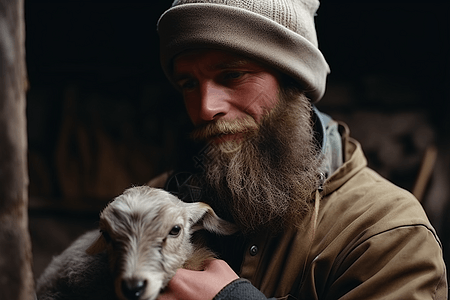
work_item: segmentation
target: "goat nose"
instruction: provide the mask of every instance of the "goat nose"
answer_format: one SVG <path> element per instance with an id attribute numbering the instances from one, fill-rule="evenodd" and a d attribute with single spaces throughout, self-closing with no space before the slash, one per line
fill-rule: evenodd
<path id="1" fill-rule="evenodd" d="M 138 300 L 140 297 L 144 292 L 147 285 L 147 280 L 133 279 L 124 279 L 121 284 L 122 292 L 126 299 L 133 300 Z"/>

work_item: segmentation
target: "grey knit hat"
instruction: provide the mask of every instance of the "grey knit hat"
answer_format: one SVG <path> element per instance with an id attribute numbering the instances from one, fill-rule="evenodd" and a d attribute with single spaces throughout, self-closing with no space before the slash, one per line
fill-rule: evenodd
<path id="1" fill-rule="evenodd" d="M 319 4 L 318 0 L 175 0 L 170 9 L 163 13 L 158 22 L 158 31 L 160 38 L 160 56 L 162 67 L 167 77 L 172 81 L 173 59 L 184 50 L 207 48 L 231 51 L 264 63 L 294 78 L 300 85 L 312 102 L 318 102 L 325 92 L 326 77 L 329 72 L 329 67 L 318 46 L 314 22 L 314 16 Z"/>

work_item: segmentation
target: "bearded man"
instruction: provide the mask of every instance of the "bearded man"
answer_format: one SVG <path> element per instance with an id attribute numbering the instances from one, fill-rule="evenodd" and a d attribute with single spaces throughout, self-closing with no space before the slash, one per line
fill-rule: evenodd
<path id="1" fill-rule="evenodd" d="M 220 216 L 237 224 L 241 231 L 230 237 L 209 236 L 210 245 L 220 256 L 221 260 L 214 260 L 201 271 L 179 270 L 159 299 L 265 299 L 269 297 L 283 299 L 447 299 L 447 282 L 440 241 L 419 203 L 410 193 L 395 186 L 368 168 L 360 144 L 350 137 L 347 127 L 318 111 L 314 105 L 324 94 L 328 65 L 318 47 L 313 19 L 319 3 L 315 0 L 177 0 L 160 18 L 158 26 L 161 42 L 161 64 L 168 78 L 182 94 L 188 114 L 195 128 L 191 138 L 207 143 L 203 171 L 195 176 L 191 176 L 178 191 L 180 197 L 208 202 Z"/>

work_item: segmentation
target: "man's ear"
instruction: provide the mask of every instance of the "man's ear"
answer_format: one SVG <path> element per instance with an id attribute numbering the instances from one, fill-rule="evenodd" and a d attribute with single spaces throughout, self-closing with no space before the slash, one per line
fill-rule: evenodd
<path id="1" fill-rule="evenodd" d="M 99 253 L 104 251 L 106 249 L 107 243 L 105 239 L 101 233 L 99 233 L 99 235 L 97 239 L 86 249 L 86 253 L 89 255 L 95 255 Z"/>
<path id="2" fill-rule="evenodd" d="M 223 235 L 230 235 L 238 231 L 238 227 L 234 224 L 224 220 L 217 216 L 213 209 L 208 205 L 202 202 L 198 202 L 194 203 L 186 203 L 188 213 L 190 214 L 190 219 L 192 223 L 191 232 L 193 232 L 201 229 L 205 229 L 211 232 Z"/>

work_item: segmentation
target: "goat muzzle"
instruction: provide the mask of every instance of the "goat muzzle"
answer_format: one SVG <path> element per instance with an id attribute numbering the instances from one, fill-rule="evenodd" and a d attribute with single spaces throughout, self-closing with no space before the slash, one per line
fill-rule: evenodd
<path id="1" fill-rule="evenodd" d="M 141 296 L 145 293 L 145 291 L 147 284 L 147 280 L 136 279 L 134 278 L 132 279 L 123 279 L 121 283 L 121 286 L 122 292 L 125 298 L 129 300 L 139 300 Z"/>

